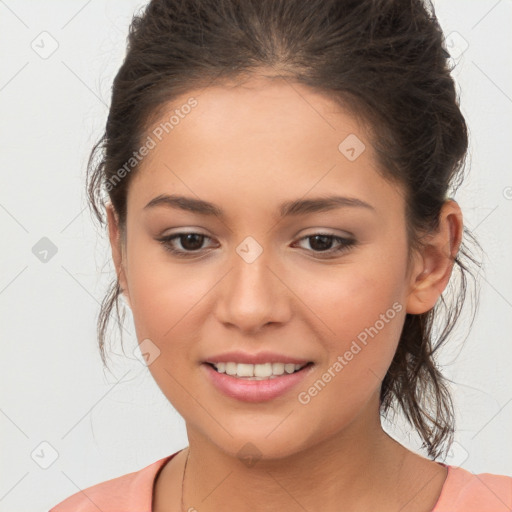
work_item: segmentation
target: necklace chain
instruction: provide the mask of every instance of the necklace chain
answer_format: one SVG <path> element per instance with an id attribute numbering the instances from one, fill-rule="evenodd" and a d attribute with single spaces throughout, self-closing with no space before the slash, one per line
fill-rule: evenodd
<path id="1" fill-rule="evenodd" d="M 189 450 L 187 450 L 187 455 L 185 463 L 184 468 L 182 479 L 181 492 L 181 512 L 185 512 L 184 499 L 184 488 L 185 474 L 187 466 L 189 455 Z"/>

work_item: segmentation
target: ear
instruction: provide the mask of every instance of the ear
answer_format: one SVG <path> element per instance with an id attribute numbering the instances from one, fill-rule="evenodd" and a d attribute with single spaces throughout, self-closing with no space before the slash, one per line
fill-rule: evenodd
<path id="1" fill-rule="evenodd" d="M 463 230 L 463 219 L 459 205 L 452 199 L 447 199 L 442 207 L 439 218 L 439 225 L 437 231 L 429 234 L 423 238 L 423 246 L 415 256 L 411 277 L 410 290 L 407 300 L 406 312 L 412 314 L 422 314 L 433 308 L 449 282 L 455 258 L 457 254 L 461 243 Z"/>
<path id="2" fill-rule="evenodd" d="M 131 309 L 131 304 L 130 300 L 125 270 L 125 256 L 124 258 L 125 253 L 122 240 L 118 216 L 111 202 L 106 205 L 109 236 L 113 261 L 121 290 Z"/>

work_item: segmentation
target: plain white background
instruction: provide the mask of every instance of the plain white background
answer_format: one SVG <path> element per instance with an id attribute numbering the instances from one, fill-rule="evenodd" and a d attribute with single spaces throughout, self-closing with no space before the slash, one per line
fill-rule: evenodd
<path id="1" fill-rule="evenodd" d="M 110 372 L 103 369 L 96 343 L 96 317 L 107 284 L 114 275 L 106 236 L 97 231 L 86 206 L 84 187 L 85 166 L 90 149 L 101 134 L 107 115 L 112 81 L 124 55 L 128 24 L 134 11 L 146 3 L 132 0 L 52 1 L 39 2 L 0 0 L 0 106 L 1 152 L 0 222 L 3 248 L 0 253 L 1 363 L 0 429 L 1 433 L 0 511 L 45 511 L 66 497 L 94 484 L 141 468 L 188 445 L 183 421 L 168 403 L 132 350 L 137 347 L 130 314 L 125 320 L 125 356 L 117 346 Z M 511 0 L 439 0 L 434 4 L 457 65 L 454 75 L 460 88 L 462 109 L 470 129 L 470 174 L 456 198 L 462 206 L 467 225 L 474 229 L 486 253 L 477 321 L 461 349 L 462 332 L 448 343 L 439 360 L 452 384 L 457 413 L 456 443 L 446 462 L 475 471 L 512 475 L 512 341 L 510 333 L 512 329 L 512 172 L 508 153 L 512 136 L 512 70 L 507 61 L 512 49 L 509 27 L 512 13 Z M 418 452 L 419 445 L 399 423 L 385 426 L 391 434 Z M 49 250 L 46 263 L 40 260 L 37 243 Z"/>

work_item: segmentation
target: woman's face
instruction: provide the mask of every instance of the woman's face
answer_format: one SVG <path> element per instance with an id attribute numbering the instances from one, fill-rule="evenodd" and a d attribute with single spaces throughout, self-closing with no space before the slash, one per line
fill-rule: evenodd
<path id="1" fill-rule="evenodd" d="M 248 442 L 265 457 L 286 456 L 353 428 L 356 433 L 378 425 L 378 397 L 381 384 L 395 352 L 406 312 L 411 278 L 407 268 L 407 247 L 404 198 L 400 190 L 377 174 L 375 155 L 361 125 L 327 98 L 299 84 L 253 78 L 239 87 L 214 87 L 190 92 L 173 103 L 144 139 L 149 149 L 129 187 L 127 214 L 127 236 L 121 281 L 132 310 L 138 339 L 149 354 L 149 369 L 162 391 L 186 421 L 188 430 L 209 440 L 227 453 L 236 454 Z M 208 363 L 216 360 L 262 363 L 263 367 L 225 365 L 231 371 L 282 372 L 282 365 L 264 365 L 288 361 L 313 363 L 293 376 L 254 381 L 219 373 Z M 159 239 L 189 232 L 197 235 L 172 239 L 166 246 L 180 252 L 170 252 Z M 147 205 L 163 195 L 184 197 L 172 203 L 164 200 Z"/>

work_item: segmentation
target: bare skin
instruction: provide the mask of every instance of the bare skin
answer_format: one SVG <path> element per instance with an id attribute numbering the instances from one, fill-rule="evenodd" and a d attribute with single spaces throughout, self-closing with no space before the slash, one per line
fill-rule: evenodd
<path id="1" fill-rule="evenodd" d="M 354 496 L 353 508 L 347 509 L 360 511 L 377 510 L 384 512 L 431 512 L 439 497 L 447 475 L 446 469 L 437 464 L 409 451 L 392 439 L 382 440 L 388 446 L 389 456 L 398 458 L 387 479 L 386 473 L 371 475 L 365 471 L 366 480 L 359 496 Z M 258 503 L 262 494 L 272 495 L 276 497 L 290 493 L 285 510 L 290 511 L 319 510 L 313 501 L 315 497 L 321 504 L 322 510 L 340 510 L 340 502 L 345 507 L 347 496 L 340 497 L 338 490 L 341 482 L 332 482 L 324 496 L 312 495 L 311 491 L 318 484 L 326 484 L 320 479 L 326 477 L 324 471 L 314 477 L 317 472 L 305 471 L 312 478 L 308 478 L 308 498 L 300 502 L 297 494 L 290 485 L 285 490 L 276 482 L 293 481 L 295 473 L 290 465 L 281 476 L 282 481 L 272 469 L 266 474 L 249 473 L 240 465 L 225 479 L 219 475 L 217 485 L 220 481 L 228 489 L 238 489 L 239 481 L 249 478 L 251 483 L 243 495 L 230 496 L 230 502 L 242 510 L 261 510 L 253 503 Z M 153 507 L 152 512 L 180 511 L 183 475 L 188 447 L 176 455 L 163 469 L 156 480 Z M 185 487 L 184 511 L 193 512 L 190 507 L 199 510 L 224 510 L 225 496 L 215 499 L 211 493 L 192 492 L 195 487 L 189 472 L 192 464 L 190 459 L 187 464 Z M 277 511 L 279 506 L 267 503 L 268 510 Z M 393 464 L 390 458 L 385 465 L 389 469 Z M 234 474 L 239 472 L 242 478 L 235 478 Z M 267 488 L 262 488 L 266 481 Z M 212 469 L 214 473 L 219 470 Z"/>
<path id="2" fill-rule="evenodd" d="M 121 237 L 115 211 L 107 208 L 112 254 L 122 289 L 133 313 L 138 340 L 151 339 L 161 354 L 148 366 L 159 387 L 186 422 L 190 455 L 186 470 L 184 511 L 193 506 L 198 512 L 233 510 L 257 512 L 333 511 L 431 512 L 446 478 L 446 468 L 404 448 L 382 430 L 379 414 L 379 388 L 394 355 L 406 313 L 418 314 L 432 309 L 448 282 L 462 235 L 462 214 L 456 202 L 448 199 L 442 209 L 438 231 L 425 238 L 426 246 L 408 262 L 404 190 L 381 177 L 368 135 L 358 121 L 322 94 L 281 79 L 252 78 L 239 87 L 216 86 L 190 92 L 169 105 L 169 113 L 193 96 L 199 103 L 143 160 L 129 187 L 126 240 Z M 223 395 L 205 377 L 205 359 L 230 349 L 252 353 L 268 350 L 314 362 L 311 371 L 299 387 L 267 402 L 248 403 Z M 186 449 L 165 466 L 156 483 L 153 512 L 179 511 Z M 369 204 L 278 218 L 279 206 L 286 201 L 324 197 L 334 194 L 354 198 Z M 162 206 L 143 208 L 159 194 L 177 194 L 213 203 L 224 210 L 224 218 Z M 365 328 L 380 325 L 378 330 L 317 395 L 306 392 L 348 350 Z M 171 246 L 194 256 L 184 257 L 168 252 L 158 239 L 176 233 L 197 233 L 206 236 L 198 251 L 176 238 Z M 338 253 L 335 239 L 328 251 L 321 251 L 308 236 L 327 234 L 357 241 Z M 353 162 L 337 146 L 352 133 L 367 147 Z M 263 251 L 250 265 L 235 250 L 250 235 Z M 242 462 L 237 452 L 248 442 L 257 448 L 260 459 L 250 468 Z M 302 391 L 310 400 L 297 400 Z"/>

